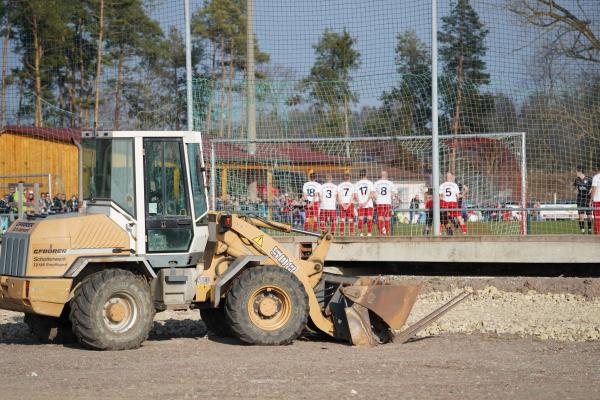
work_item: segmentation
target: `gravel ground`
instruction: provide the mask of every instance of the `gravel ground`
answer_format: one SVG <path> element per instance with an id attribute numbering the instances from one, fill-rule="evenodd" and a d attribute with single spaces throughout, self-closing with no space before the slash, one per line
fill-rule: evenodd
<path id="1" fill-rule="evenodd" d="M 99 352 L 85 351 L 76 346 L 38 345 L 28 333 L 20 314 L 0 310 L 0 375 L 4 378 L 0 395 L 1 399 L 116 398 L 152 399 L 157 398 L 383 398 L 399 397 L 479 399 L 483 398 L 600 398 L 600 296 L 593 295 L 600 284 L 598 279 L 565 282 L 562 278 L 450 278 L 431 277 L 423 279 L 424 287 L 409 320 L 414 321 L 465 289 L 474 292 L 471 297 L 419 335 L 417 339 L 405 345 L 391 344 L 368 349 L 361 349 L 317 338 L 301 339 L 290 346 L 272 348 L 248 346 L 208 334 L 196 311 L 159 313 L 149 339 L 141 349 L 123 352 Z M 414 280 L 418 277 L 388 277 L 393 280 Z"/>
<path id="2" fill-rule="evenodd" d="M 477 333 L 525 337 L 531 337 L 543 340 L 549 339 L 559 341 L 591 341 L 600 340 L 600 297 L 591 297 L 600 289 L 600 279 L 550 278 L 465 278 L 443 277 L 391 277 L 387 280 L 413 282 L 418 280 L 424 283 L 422 291 L 409 319 L 409 324 L 419 319 L 464 290 L 472 292 L 472 296 L 452 310 L 436 323 L 420 333 L 421 337 L 446 333 Z M 152 334 L 153 338 L 174 336 L 193 337 L 203 334 L 204 326 L 198 323 L 200 315 L 195 311 L 182 312 L 165 312 L 157 314 Z M 15 341 L 20 342 L 31 340 L 21 314 L 0 310 L 0 341 L 5 342 Z"/>

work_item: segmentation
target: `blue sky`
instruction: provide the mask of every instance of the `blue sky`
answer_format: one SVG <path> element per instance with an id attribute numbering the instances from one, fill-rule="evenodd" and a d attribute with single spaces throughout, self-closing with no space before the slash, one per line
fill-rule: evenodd
<path id="1" fill-rule="evenodd" d="M 325 29 L 341 32 L 345 27 L 357 40 L 356 48 L 361 54 L 361 67 L 353 73 L 354 87 L 360 98 L 358 106 L 377 104 L 379 97 L 384 90 L 389 90 L 398 80 L 394 63 L 396 35 L 411 28 L 429 45 L 431 41 L 430 14 L 430 0 L 254 0 L 255 14 L 255 32 L 261 49 L 271 55 L 271 65 L 287 69 L 297 80 L 307 75 L 314 60 L 314 51 L 312 47 L 319 39 Z M 505 0 L 471 0 L 473 5 L 489 32 L 486 43 L 488 47 L 486 61 L 492 80 L 489 90 L 507 94 L 516 99 L 522 99 L 532 90 L 536 88 L 536 53 L 548 36 L 540 35 L 540 30 L 529 25 L 523 24 L 501 7 Z M 155 0 L 151 15 L 160 22 L 166 32 L 169 26 L 175 26 L 184 31 L 183 0 Z M 593 28 L 600 36 L 600 0 L 560 0 L 561 4 L 593 21 Z M 581 71 L 581 64 L 570 62 L 561 71 L 567 76 L 577 76 Z M 438 0 L 439 18 L 447 14 L 450 9 L 451 0 Z M 17 96 L 16 88 L 9 89 L 12 109 Z M 193 11 L 202 5 L 202 0 L 191 0 Z M 18 66 L 18 60 L 13 53 L 8 67 Z M 582 10 L 577 9 L 576 4 L 581 4 Z M 112 73 L 108 67 L 104 71 Z"/>

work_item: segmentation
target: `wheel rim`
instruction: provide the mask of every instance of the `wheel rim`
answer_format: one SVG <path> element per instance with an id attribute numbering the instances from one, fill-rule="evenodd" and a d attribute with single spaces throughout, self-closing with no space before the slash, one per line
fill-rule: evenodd
<path id="1" fill-rule="evenodd" d="M 292 308 L 292 304 L 291 299 L 287 292 L 278 286 L 272 285 L 266 285 L 260 287 L 253 292 L 249 298 L 248 303 L 248 312 L 251 322 L 260 329 L 270 331 L 276 330 L 284 326 L 290 320 Z"/>
<path id="2" fill-rule="evenodd" d="M 104 305 L 103 310 L 103 319 L 106 327 L 111 331 L 115 333 L 122 333 L 128 331 L 136 322 L 138 318 L 138 308 L 136 303 L 132 296 L 124 292 L 120 292 L 112 295 Z"/>

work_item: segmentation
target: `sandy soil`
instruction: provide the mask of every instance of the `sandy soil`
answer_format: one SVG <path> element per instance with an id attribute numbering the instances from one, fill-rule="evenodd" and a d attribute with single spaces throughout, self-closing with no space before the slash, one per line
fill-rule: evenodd
<path id="1" fill-rule="evenodd" d="M 212 398 L 309 398 L 313 399 L 350 398 L 368 398 L 479 399 L 483 398 L 580 399 L 600 398 L 600 297 L 595 295 L 599 280 L 564 281 L 560 278 L 434 278 L 427 278 L 422 293 L 411 317 L 413 321 L 465 288 L 473 291 L 473 296 L 411 342 L 403 345 L 391 344 L 370 348 L 358 348 L 313 337 L 302 338 L 290 346 L 276 347 L 246 346 L 236 341 L 212 336 L 194 311 L 180 313 L 168 312 L 158 314 L 149 340 L 140 349 L 121 352 L 99 352 L 83 350 L 76 345 L 39 345 L 28 333 L 20 314 L 0 311 L 0 374 L 2 378 L 1 399 L 129 398 L 133 399 Z M 415 280 L 415 277 L 389 277 L 395 280 Z"/>
<path id="2" fill-rule="evenodd" d="M 208 398 L 231 399 L 270 398 L 275 399 L 302 398 L 319 399 L 346 398 L 495 399 L 515 398 L 530 399 L 585 399 L 600 398 L 600 342 L 561 343 L 528 339 L 509 339 L 478 335 L 444 335 L 400 345 L 393 344 L 371 348 L 355 348 L 337 343 L 301 340 L 285 347 L 255 347 L 204 336 L 197 338 L 155 338 L 136 350 L 120 352 L 97 352 L 55 345 L 20 345 L 0 344 L 0 373 L 3 378 L 2 399 L 119 399 L 195 399 Z"/>

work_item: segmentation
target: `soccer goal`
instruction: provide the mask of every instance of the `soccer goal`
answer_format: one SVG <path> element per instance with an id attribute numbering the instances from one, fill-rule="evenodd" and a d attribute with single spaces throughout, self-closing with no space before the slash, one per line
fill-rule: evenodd
<path id="1" fill-rule="evenodd" d="M 322 181 L 330 174 L 336 184 L 342 181 L 344 173 L 349 172 L 355 182 L 364 169 L 372 181 L 377 180 L 382 170 L 386 170 L 395 187 L 394 210 L 394 235 L 422 235 L 424 231 L 427 195 L 432 186 L 431 177 L 432 138 L 428 136 L 388 136 L 384 137 L 354 137 L 350 138 L 330 137 L 246 140 L 242 139 L 211 139 L 207 163 L 210 168 L 210 188 L 213 208 L 243 212 L 253 212 L 278 220 L 294 224 L 302 219 L 302 186 L 310 172 L 316 172 L 318 180 Z M 514 235 L 525 233 L 525 221 L 523 209 L 527 205 L 525 133 L 494 133 L 486 134 L 445 135 L 440 137 L 440 174 L 442 183 L 448 170 L 454 172 L 465 196 L 461 206 L 464 217 L 469 223 L 473 234 Z M 417 198 L 420 207 L 411 207 L 411 200 Z"/>

